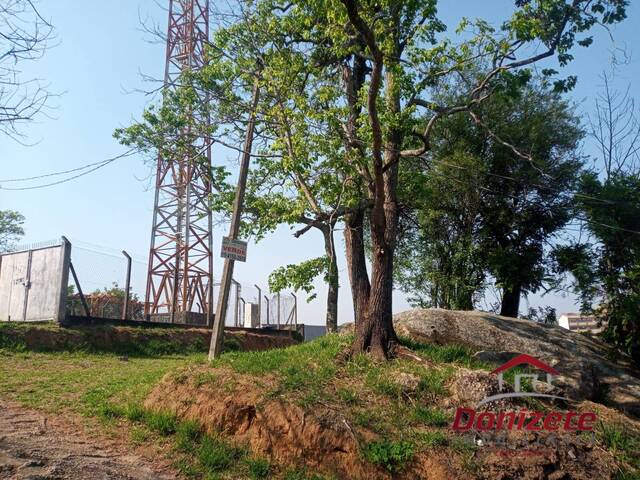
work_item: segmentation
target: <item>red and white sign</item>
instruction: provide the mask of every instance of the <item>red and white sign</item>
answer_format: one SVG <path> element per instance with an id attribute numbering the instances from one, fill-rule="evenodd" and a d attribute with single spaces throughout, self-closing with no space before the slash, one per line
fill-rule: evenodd
<path id="1" fill-rule="evenodd" d="M 239 240 L 234 240 L 227 237 L 223 237 L 222 245 L 221 250 L 221 258 L 227 258 L 242 262 L 246 262 L 247 250 L 247 242 Z"/>

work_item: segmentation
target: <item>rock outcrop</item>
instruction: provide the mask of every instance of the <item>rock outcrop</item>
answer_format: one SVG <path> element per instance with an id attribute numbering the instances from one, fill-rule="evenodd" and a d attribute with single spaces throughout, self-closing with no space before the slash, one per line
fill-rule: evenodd
<path id="1" fill-rule="evenodd" d="M 434 309 L 416 309 L 394 315 L 394 324 L 397 334 L 425 344 L 457 344 L 466 346 L 477 352 L 477 358 L 499 364 L 520 353 L 526 353 L 547 363 L 559 371 L 562 375 L 558 380 L 567 397 L 577 400 L 592 400 L 604 403 L 631 415 L 640 416 L 640 374 L 627 359 L 623 358 L 615 362 L 609 359 L 610 347 L 597 339 L 559 327 L 541 325 L 527 320 L 515 319 L 477 311 L 469 312 Z"/>

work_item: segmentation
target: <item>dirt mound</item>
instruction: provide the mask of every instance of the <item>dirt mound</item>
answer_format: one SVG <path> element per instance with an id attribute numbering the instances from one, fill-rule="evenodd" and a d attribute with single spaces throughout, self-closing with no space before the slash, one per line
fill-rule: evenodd
<path id="1" fill-rule="evenodd" d="M 0 323 L 0 348 L 19 349 L 33 351 L 78 351 L 82 350 L 146 356 L 208 352 L 211 335 L 211 330 L 199 329 L 145 327 L 133 327 L 106 325 L 63 328 L 54 323 L 46 324 L 34 324 Z M 232 330 L 225 332 L 225 346 L 227 350 L 249 351 L 264 350 L 288 346 L 298 343 L 292 336 L 266 332 Z"/>
<path id="2" fill-rule="evenodd" d="M 352 407 L 332 400 L 322 400 L 309 407 L 300 404 L 296 395 L 291 397 L 275 394 L 281 386 L 278 376 L 268 375 L 258 378 L 223 367 L 213 368 L 199 364 L 177 375 L 166 376 L 146 400 L 145 407 L 151 410 L 168 411 L 183 420 L 196 420 L 210 434 L 222 434 L 236 443 L 248 446 L 255 455 L 268 458 L 274 465 L 286 467 L 301 467 L 340 479 L 416 479 L 449 480 L 453 478 L 508 479 L 568 479 L 613 478 L 618 468 L 613 454 L 598 447 L 594 439 L 572 433 L 550 436 L 542 432 L 516 432 L 506 445 L 503 439 L 481 439 L 475 435 L 454 435 L 446 420 L 439 430 L 421 428 L 417 435 L 431 443 L 432 447 L 415 451 L 402 469 L 391 471 L 369 462 L 366 453 L 366 446 L 386 438 L 378 433 L 385 421 L 393 422 L 403 404 L 421 403 L 425 398 L 408 397 L 402 392 L 397 403 L 388 403 L 366 391 L 362 395 L 368 399 L 361 406 L 364 412 L 382 411 L 381 417 L 373 417 L 367 422 L 355 423 L 350 411 Z M 453 376 L 447 392 L 438 404 L 450 412 L 455 408 L 458 396 L 468 398 L 459 390 L 467 387 L 473 397 L 494 389 L 493 376 L 480 373 L 474 384 L 475 373 L 467 369 L 461 369 Z M 346 384 L 338 372 L 332 384 L 326 386 L 329 391 L 338 381 L 343 392 Z M 406 430 L 403 435 L 410 439 L 413 434 Z M 451 451 L 453 445 L 463 449 Z M 612 411 L 611 415 L 621 415 Z"/>
<path id="3" fill-rule="evenodd" d="M 330 409 L 319 409 L 310 414 L 294 403 L 268 395 L 273 379 L 267 377 L 258 382 L 253 378 L 218 369 L 215 373 L 215 383 L 203 385 L 193 380 L 210 373 L 208 367 L 195 367 L 182 376 L 165 378 L 145 401 L 145 408 L 170 411 L 182 419 L 198 421 L 209 434 L 221 432 L 232 437 L 236 442 L 248 445 L 254 451 L 281 465 L 303 465 L 326 472 L 328 467 L 342 478 L 386 478 L 374 468 L 366 465 L 360 460 L 358 443 L 350 427 L 337 412 Z"/>
<path id="4" fill-rule="evenodd" d="M 609 360 L 610 348 L 599 340 L 555 326 L 545 326 L 529 321 L 504 317 L 482 312 L 468 312 L 433 309 L 416 309 L 394 315 L 394 325 L 397 333 L 421 343 L 442 345 L 453 344 L 464 345 L 478 352 L 475 356 L 482 360 L 490 360 L 500 363 L 518 353 L 526 353 L 550 364 L 563 375 L 557 381 L 564 389 L 567 396 L 577 400 L 593 400 L 602 402 L 635 416 L 640 416 L 640 380 L 638 371 L 626 360 L 614 362 Z"/>

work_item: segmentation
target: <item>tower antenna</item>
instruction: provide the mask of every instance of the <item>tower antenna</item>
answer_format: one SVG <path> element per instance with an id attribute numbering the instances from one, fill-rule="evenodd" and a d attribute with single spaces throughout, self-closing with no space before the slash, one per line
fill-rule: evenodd
<path id="1" fill-rule="evenodd" d="M 208 138 L 197 138 L 190 140 L 193 152 L 203 152 L 196 159 L 189 155 L 174 158 L 158 157 L 156 179 L 154 208 L 145 302 L 145 318 L 152 321 L 202 325 L 209 325 L 212 318 L 213 272 L 212 249 L 212 215 L 208 203 L 211 192 L 211 146 Z M 165 91 L 176 88 L 182 73 L 189 71 L 196 71 L 205 66 L 205 48 L 209 39 L 209 0 L 170 0 L 164 85 Z M 206 127 L 210 124 L 210 117 L 195 110 L 192 115 L 204 118 L 194 118 L 195 122 Z M 182 134 L 191 138 L 194 134 L 187 128 Z M 202 102 L 209 102 L 203 93 Z"/>

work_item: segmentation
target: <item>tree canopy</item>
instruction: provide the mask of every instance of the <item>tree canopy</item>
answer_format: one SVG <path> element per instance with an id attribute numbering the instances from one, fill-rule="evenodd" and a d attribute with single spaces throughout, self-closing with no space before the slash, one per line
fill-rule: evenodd
<path id="1" fill-rule="evenodd" d="M 250 89 L 258 82 L 262 95 L 256 108 L 257 130 L 261 142 L 253 170 L 259 185 L 273 186 L 260 194 L 263 204 L 257 216 L 275 222 L 301 222 L 303 232 L 316 226 L 329 225 L 332 233 L 335 222 L 343 223 L 348 267 L 357 331 L 352 353 L 367 351 L 380 358 L 388 358 L 396 341 L 391 319 L 395 249 L 399 238 L 400 184 L 406 181 L 400 165 L 428 157 L 434 147 L 434 133 L 441 121 L 461 113 L 505 152 L 505 164 L 517 158 L 535 166 L 538 154 L 547 154 L 541 145 L 518 145 L 497 134 L 484 118 L 487 99 L 521 88 L 530 81 L 532 65 L 554 58 L 560 69 L 569 65 L 575 44 L 587 47 L 593 42 L 588 31 L 597 24 L 611 25 L 625 19 L 626 0 L 519 0 L 498 28 L 482 20 L 465 19 L 452 31 L 438 17 L 437 0 L 417 0 L 370 2 L 361 0 L 297 1 L 270 0 L 238 1 L 236 12 L 218 27 L 212 42 L 210 66 L 195 74 L 196 88 L 206 89 L 211 99 L 210 109 L 217 134 L 242 131 Z M 547 68 L 544 73 L 559 91 L 571 88 L 577 79 Z M 137 138 L 125 140 L 145 144 L 158 130 L 153 118 L 146 118 Z M 440 96 L 442 90 L 453 84 L 452 78 L 460 79 L 455 96 Z M 371 249 L 365 249 L 365 228 Z M 191 107 L 179 110 L 183 116 Z"/>

